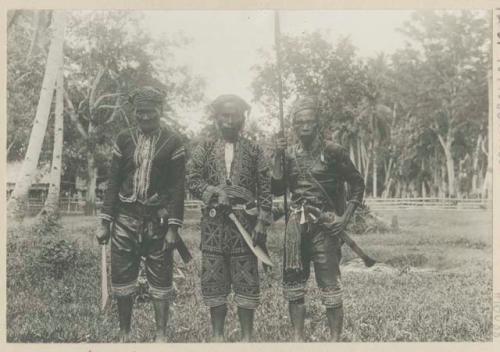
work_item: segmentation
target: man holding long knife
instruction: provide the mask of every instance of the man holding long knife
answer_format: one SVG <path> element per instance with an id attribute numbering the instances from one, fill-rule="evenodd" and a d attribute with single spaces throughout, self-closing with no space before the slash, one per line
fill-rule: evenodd
<path id="1" fill-rule="evenodd" d="M 317 100 L 313 97 L 303 97 L 296 100 L 292 107 L 290 114 L 293 129 L 299 142 L 287 148 L 285 138 L 278 138 L 273 167 L 272 190 L 275 195 L 281 195 L 288 190 L 291 192 L 290 214 L 286 228 L 283 279 L 284 296 L 289 301 L 289 312 L 294 331 L 294 340 L 304 341 L 305 298 L 306 284 L 310 274 L 310 266 L 313 261 L 316 280 L 321 292 L 322 303 L 325 307 L 332 341 L 338 341 L 341 336 L 343 321 L 342 292 L 339 267 L 342 237 L 347 226 L 357 206 L 362 202 L 364 190 L 364 180 L 350 159 L 348 153 L 342 146 L 323 140 L 320 124 L 320 108 Z M 349 184 L 350 196 L 346 204 L 345 183 Z M 283 178 L 286 174 L 288 178 L 288 184 L 284 185 Z M 285 151 L 286 166 L 282 162 L 282 156 Z M 366 265 L 373 265 L 367 258 Z"/>
<path id="2" fill-rule="evenodd" d="M 217 135 L 200 143 L 194 151 L 188 165 L 188 186 L 193 195 L 204 202 L 201 223 L 201 239 L 202 261 L 201 286 L 204 302 L 210 309 L 213 341 L 224 341 L 224 328 L 227 309 L 227 297 L 232 288 L 235 294 L 234 299 L 237 306 L 243 341 L 250 341 L 252 337 L 254 312 L 259 304 L 260 298 L 258 267 L 258 256 L 269 264 L 265 249 L 267 227 L 271 222 L 272 197 L 270 190 L 270 168 L 264 157 L 262 147 L 240 135 L 250 107 L 243 99 L 235 95 L 221 95 L 210 104 L 211 116 L 216 127 Z M 253 217 L 244 206 L 249 204 L 255 204 Z"/>
<path id="3" fill-rule="evenodd" d="M 136 290 L 141 257 L 145 258 L 146 274 L 154 307 L 156 324 L 156 341 L 166 341 L 166 330 L 169 313 L 169 303 L 174 299 L 173 276 L 173 249 L 181 240 L 177 231 L 183 222 L 184 206 L 185 152 L 180 136 L 170 128 L 159 123 L 163 113 L 164 93 L 152 87 L 143 87 L 133 92 L 130 98 L 134 111 L 137 125 L 120 133 L 115 141 L 109 176 L 109 182 L 100 216 L 102 224 L 97 236 L 99 244 L 106 244 L 111 237 L 111 279 L 113 295 L 117 298 L 120 327 L 120 339 L 124 342 L 129 340 L 133 302 L 133 295 Z"/>

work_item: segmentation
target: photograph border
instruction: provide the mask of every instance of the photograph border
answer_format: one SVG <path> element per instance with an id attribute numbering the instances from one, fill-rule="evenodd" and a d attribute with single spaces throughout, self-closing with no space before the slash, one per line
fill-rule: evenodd
<path id="1" fill-rule="evenodd" d="M 494 217 L 500 210 L 500 1 L 451 1 L 447 0 L 401 1 L 342 1 L 294 0 L 268 1 L 191 0 L 187 1 L 135 0 L 80 0 L 71 2 L 56 0 L 29 1 L 15 0 L 3 0 L 0 6 L 0 23 L 7 24 L 7 9 L 117 9 L 150 10 L 270 10 L 274 9 L 293 10 L 328 10 L 343 9 L 356 10 L 447 9 L 492 9 L 492 40 L 493 104 L 492 109 L 493 155 L 492 243 L 493 287 L 492 307 L 493 342 L 469 343 L 426 342 L 376 343 L 338 343 L 333 346 L 327 343 L 315 343 L 310 347 L 319 350 L 350 350 L 390 351 L 402 349 L 409 351 L 476 351 L 500 351 L 500 216 Z M 126 344 L 109 344 L 105 343 L 89 344 L 40 344 L 6 343 L 6 247 L 7 243 L 6 218 L 6 201 L 0 201 L 0 258 L 3 264 L 0 268 L 0 281 L 3 285 L 0 291 L 0 349 L 7 351 L 24 351 L 28 350 L 47 351 L 66 351 L 70 348 L 75 351 L 204 351 L 208 349 L 216 351 L 231 351 L 235 349 L 246 351 L 265 348 L 276 352 L 302 349 L 304 345 L 295 343 L 223 344 L 186 343 L 180 344 L 146 344 L 142 343 Z M 0 31 L 0 112 L 5 118 L 7 108 L 6 99 L 6 25 L 2 25 Z M 6 194 L 6 119 L 2 118 L 0 124 L 0 194 Z"/>

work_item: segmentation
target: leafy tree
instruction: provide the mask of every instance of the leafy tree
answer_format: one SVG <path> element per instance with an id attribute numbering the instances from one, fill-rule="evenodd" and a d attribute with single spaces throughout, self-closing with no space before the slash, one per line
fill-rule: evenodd
<path id="1" fill-rule="evenodd" d="M 283 36 L 282 41 L 282 70 L 284 90 L 283 95 L 287 106 L 298 96 L 305 95 L 317 95 L 323 107 L 321 119 L 324 126 L 325 138 L 331 138 L 332 130 L 341 130 L 343 135 L 348 139 L 356 139 L 356 132 L 357 126 L 353 127 L 352 122 L 356 119 L 357 109 L 365 92 L 363 64 L 356 56 L 355 49 L 349 39 L 343 38 L 334 46 L 323 38 L 319 32 L 305 34 L 299 37 Z M 253 67 L 256 76 L 252 84 L 255 99 L 260 101 L 268 111 L 270 116 L 277 116 L 278 99 L 276 66 L 272 55 L 266 55 L 263 63 Z M 286 126 L 290 127 L 290 121 L 286 121 Z"/>
<path id="2" fill-rule="evenodd" d="M 424 11 L 414 13 L 410 21 L 401 29 L 408 39 L 407 47 L 397 54 L 397 63 L 403 66 L 395 68 L 401 73 L 400 81 L 406 83 L 399 86 L 402 97 L 406 98 L 405 104 L 427 129 L 431 130 L 440 146 L 446 162 L 447 195 L 457 196 L 456 182 L 457 156 L 458 151 L 457 138 L 458 134 L 465 129 L 475 135 L 479 134 L 479 127 L 487 117 L 487 101 L 488 33 L 488 23 L 482 15 L 471 11 L 450 12 L 446 11 Z M 412 78 L 404 81 L 403 77 Z"/>
<path id="3" fill-rule="evenodd" d="M 168 59 L 175 48 L 186 44 L 184 37 L 176 41 L 163 39 L 159 41 L 154 40 L 141 28 L 141 14 L 121 11 L 95 11 L 73 14 L 68 44 L 68 80 L 66 97 L 67 111 L 74 129 L 78 132 L 79 137 L 71 147 L 73 158 L 87 161 L 83 173 L 87 181 L 86 214 L 95 213 L 95 190 L 100 172 L 106 168 L 111 143 L 117 131 L 134 124 L 128 102 L 127 94 L 137 87 L 145 85 L 155 86 L 166 91 L 168 99 L 167 110 L 175 106 L 179 107 L 194 103 L 202 97 L 201 89 L 202 81 L 191 76 L 185 67 L 177 67 L 170 64 Z M 78 163 L 73 159 L 73 165 Z"/>
<path id="4" fill-rule="evenodd" d="M 282 43 L 285 105 L 289 105 L 295 95 L 318 95 L 322 104 L 322 120 L 326 138 L 333 138 L 349 149 L 351 158 L 367 181 L 371 177 L 372 182 L 367 183 L 367 192 L 377 196 L 440 196 L 475 193 L 488 182 L 483 181 L 488 165 L 486 142 L 488 96 L 487 92 L 488 42 L 488 24 L 482 13 L 473 11 L 426 11 L 414 13 L 401 31 L 408 37 L 406 46 L 389 57 L 381 53 L 373 58 L 362 60 L 356 55 L 356 50 L 347 38 L 343 38 L 334 43 L 327 42 L 319 33 L 305 34 L 296 37 L 284 36 Z M 263 103 L 271 116 L 276 116 L 278 103 L 276 71 L 274 55 L 263 52 L 263 62 L 254 67 L 256 75 L 252 85 L 255 99 Z M 456 172 L 461 183 L 466 185 L 458 189 Z"/>
<path id="5" fill-rule="evenodd" d="M 75 11 L 67 13 L 69 22 L 66 30 L 64 66 L 64 107 L 63 177 L 66 181 L 74 182 L 76 176 L 83 176 L 87 181 L 87 214 L 95 213 L 95 187 L 99 179 L 105 179 L 111 144 L 118 131 L 134 124 L 128 101 L 128 94 L 138 86 L 151 85 L 164 90 L 167 96 L 165 122 L 185 134 L 176 111 L 197 103 L 203 96 L 203 82 L 200 78 L 193 76 L 185 66 L 172 64 L 175 50 L 190 43 L 184 36 L 164 37 L 156 40 L 143 30 L 141 13 L 126 11 Z M 51 37 L 43 24 L 55 19 L 46 13 L 35 15 L 33 11 L 23 11 L 9 12 L 8 61 L 8 160 L 21 160 L 26 152 L 29 137 L 27 133 L 33 124 L 38 96 L 42 86 L 49 41 Z M 38 148 L 42 160 L 51 160 L 55 130 L 49 126 L 48 130 L 35 134 L 45 143 Z M 37 36 L 38 40 L 33 41 L 33 35 Z M 28 61 L 25 53 L 30 52 Z"/>
<path id="6" fill-rule="evenodd" d="M 17 10 L 9 12 L 9 27 L 7 39 L 7 122 L 7 161 L 23 160 L 28 145 L 29 135 L 33 124 L 45 69 L 48 47 L 33 52 L 31 62 L 26 62 L 26 54 L 30 46 L 33 29 L 32 11 Z"/>

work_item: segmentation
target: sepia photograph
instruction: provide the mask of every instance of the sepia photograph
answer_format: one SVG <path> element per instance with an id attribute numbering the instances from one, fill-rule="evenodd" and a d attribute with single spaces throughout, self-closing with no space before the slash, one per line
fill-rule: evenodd
<path id="1" fill-rule="evenodd" d="M 6 45 L 6 140 L 5 191 L 6 219 L 6 343 L 131 343 L 492 342 L 494 337 L 493 266 L 493 142 L 493 13 L 491 9 L 170 10 L 75 10 L 9 8 L 4 26 Z"/>

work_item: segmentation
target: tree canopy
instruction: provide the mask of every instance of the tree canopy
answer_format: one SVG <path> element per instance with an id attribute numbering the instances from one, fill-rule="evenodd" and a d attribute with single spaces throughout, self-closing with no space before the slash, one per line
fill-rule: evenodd
<path id="1" fill-rule="evenodd" d="M 482 12 L 465 11 L 416 11 L 400 30 L 406 38 L 406 45 L 390 56 L 382 53 L 372 58 L 360 58 L 349 38 L 341 38 L 335 43 L 329 42 L 318 32 L 292 36 L 284 36 L 282 42 L 282 68 L 285 102 L 289 104 L 298 95 L 317 95 L 321 103 L 321 118 L 325 127 L 326 138 L 334 139 L 349 149 L 351 157 L 367 181 L 367 193 L 376 196 L 481 196 L 487 172 L 487 142 L 488 111 L 489 23 Z M 263 61 L 253 67 L 256 75 L 252 86 L 255 100 L 263 102 L 270 116 L 277 116 L 277 77 L 275 60 L 268 52 Z"/>

